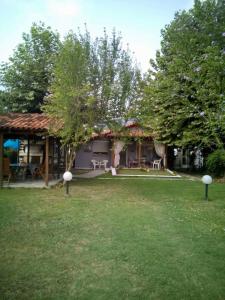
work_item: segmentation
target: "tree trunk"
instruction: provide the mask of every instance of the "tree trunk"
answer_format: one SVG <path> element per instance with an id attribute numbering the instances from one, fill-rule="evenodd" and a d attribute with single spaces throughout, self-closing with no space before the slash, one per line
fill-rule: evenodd
<path id="1" fill-rule="evenodd" d="M 76 149 L 75 147 L 71 147 L 69 146 L 67 150 L 67 165 L 66 170 L 69 171 L 70 171 L 73 165 L 74 159 L 75 161 L 76 153 Z"/>
<path id="2" fill-rule="evenodd" d="M 66 170 L 64 171 L 71 171 L 72 166 L 76 156 L 76 151 L 75 147 L 70 147 L 69 145 L 66 149 Z M 66 183 L 66 182 L 64 179 L 63 185 L 67 184 Z"/>

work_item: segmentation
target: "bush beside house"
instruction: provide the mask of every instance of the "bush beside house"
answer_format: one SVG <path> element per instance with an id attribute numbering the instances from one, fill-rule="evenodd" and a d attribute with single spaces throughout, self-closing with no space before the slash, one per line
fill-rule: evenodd
<path id="1" fill-rule="evenodd" d="M 225 149 L 218 149 L 216 150 L 208 156 L 206 164 L 207 170 L 212 174 L 217 177 L 223 177 L 225 174 Z"/>

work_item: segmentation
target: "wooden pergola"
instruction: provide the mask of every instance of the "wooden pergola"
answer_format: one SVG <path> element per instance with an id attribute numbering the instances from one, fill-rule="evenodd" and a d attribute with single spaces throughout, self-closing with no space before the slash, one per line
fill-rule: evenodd
<path id="1" fill-rule="evenodd" d="M 132 139 L 137 141 L 136 144 L 136 159 L 138 163 L 138 167 L 141 167 L 142 147 L 142 143 L 147 140 L 150 141 L 154 141 L 155 137 L 155 135 L 150 128 L 143 128 L 135 121 L 128 121 L 124 126 L 121 132 L 114 132 L 109 129 L 104 130 L 100 133 L 95 133 L 93 134 L 93 138 L 108 138 L 112 140 L 112 142 L 121 138 L 128 138 L 132 140 Z M 164 167 L 168 168 L 167 167 L 167 145 L 165 145 L 165 155 L 163 163 L 164 163 Z M 112 155 L 111 159 L 113 163 L 114 161 L 114 151 L 112 151 Z"/>
<path id="2" fill-rule="evenodd" d="M 0 186 L 4 185 L 3 184 L 3 161 L 4 151 L 3 144 L 5 139 L 27 139 L 28 144 L 27 155 L 27 165 L 30 161 L 30 141 L 35 138 L 41 138 L 44 142 L 44 146 L 45 156 L 44 165 L 45 173 L 44 177 L 45 185 L 48 186 L 49 182 L 49 150 L 54 146 L 54 142 L 58 144 L 58 150 L 59 148 L 59 141 L 55 138 L 49 134 L 50 118 L 43 114 L 17 113 L 9 113 L 7 114 L 0 115 Z M 57 169 L 56 171 L 59 178 L 60 175 L 60 151 L 58 151 L 57 156 Z"/>

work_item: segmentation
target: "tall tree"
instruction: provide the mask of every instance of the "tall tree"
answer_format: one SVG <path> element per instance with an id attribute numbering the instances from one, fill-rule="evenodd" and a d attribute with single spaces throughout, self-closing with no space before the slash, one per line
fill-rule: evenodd
<path id="1" fill-rule="evenodd" d="M 62 142 L 67 148 L 67 170 L 71 168 L 76 155 L 76 152 L 81 145 L 90 139 L 91 134 L 93 131 L 94 121 L 98 120 L 91 91 L 91 86 L 88 80 L 89 66 L 89 56 L 87 55 L 86 48 L 78 38 L 77 36 L 71 33 L 66 38 L 57 59 L 54 71 L 55 78 L 51 86 L 51 94 L 46 98 L 46 102 L 42 109 L 50 116 L 51 116 L 53 121 L 51 131 L 60 138 Z"/>
<path id="2" fill-rule="evenodd" d="M 46 27 L 42 22 L 38 24 L 33 24 L 29 33 L 23 33 L 23 42 L 17 46 L 12 56 L 10 57 L 8 62 L 2 64 L 0 70 L 0 82 L 8 96 L 7 101 L 8 110 L 26 112 L 40 112 L 40 106 L 43 102 L 44 97 L 49 93 L 49 86 L 52 80 L 53 74 L 53 68 L 55 57 L 59 50 L 60 46 L 59 36 L 58 33 L 53 32 L 50 27 Z"/>
<path id="3" fill-rule="evenodd" d="M 148 87 L 146 89 L 145 98 L 146 102 L 144 114 L 144 120 L 150 122 L 158 136 L 161 140 L 169 144 L 184 145 L 191 144 L 214 147 L 220 147 L 223 143 L 225 139 L 225 36 L 225 4 L 223 0 L 208 0 L 204 1 L 196 0 L 192 9 L 188 11 L 177 12 L 174 19 L 162 32 L 161 51 L 157 51 L 156 60 L 151 62 L 152 69 L 149 73 Z"/>
<path id="4" fill-rule="evenodd" d="M 117 118 L 125 118 L 136 99 L 136 95 L 134 89 L 138 90 L 133 84 L 141 74 L 133 63 L 129 51 L 122 50 L 121 41 L 121 37 L 117 37 L 114 31 L 111 38 L 108 37 L 105 30 L 103 37 L 92 41 L 88 30 L 83 34 L 75 34 L 71 31 L 64 41 L 58 56 L 54 72 L 54 80 L 51 86 L 51 94 L 47 99 L 43 109 L 58 123 L 64 123 L 63 127 L 53 126 L 53 132 L 61 138 L 62 143 L 68 146 L 68 150 L 69 161 L 68 168 L 70 168 L 76 154 L 78 148 L 85 142 L 89 140 L 94 130 L 94 126 L 99 125 L 99 127 L 113 124 Z"/>

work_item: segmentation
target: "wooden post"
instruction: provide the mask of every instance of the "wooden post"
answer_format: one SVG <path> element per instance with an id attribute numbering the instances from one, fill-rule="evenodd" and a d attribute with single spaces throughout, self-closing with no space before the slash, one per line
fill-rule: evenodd
<path id="1" fill-rule="evenodd" d="M 54 173 L 55 167 L 54 165 L 55 161 L 55 140 L 56 139 L 52 138 L 52 152 L 51 167 L 51 172 L 53 177 L 53 179 L 56 174 Z"/>
<path id="2" fill-rule="evenodd" d="M 3 183 L 3 133 L 0 133 L 0 186 L 2 189 Z"/>
<path id="3" fill-rule="evenodd" d="M 30 140 L 28 135 L 27 140 L 27 147 L 26 145 L 27 149 L 26 150 L 27 154 L 26 159 L 26 163 L 29 164 L 30 158 Z"/>
<path id="4" fill-rule="evenodd" d="M 59 180 L 60 176 L 60 167 L 61 157 L 60 148 L 60 144 L 58 140 L 57 143 L 57 177 Z"/>
<path id="5" fill-rule="evenodd" d="M 112 141 L 112 145 L 111 158 L 111 166 L 114 167 L 115 156 L 114 149 L 114 141 Z"/>
<path id="6" fill-rule="evenodd" d="M 46 135 L 45 151 L 45 185 L 48 186 L 49 176 L 49 137 L 47 136 Z"/>
<path id="7" fill-rule="evenodd" d="M 135 153 L 136 155 L 136 160 L 138 160 L 138 142 L 135 143 L 136 149 Z"/>
<path id="8" fill-rule="evenodd" d="M 141 165 L 141 143 L 139 140 L 138 147 L 138 164 L 140 168 Z"/>
<path id="9" fill-rule="evenodd" d="M 125 153 L 126 153 L 126 167 L 129 167 L 128 158 L 128 146 Z"/>
<path id="10" fill-rule="evenodd" d="M 66 169 L 66 147 L 64 144 L 63 149 L 63 171 L 67 170 Z"/>
<path id="11" fill-rule="evenodd" d="M 163 161 L 164 167 L 164 168 L 168 168 L 168 161 L 167 157 L 168 151 L 168 147 L 169 146 L 165 145 L 165 153 Z"/>
<path id="12" fill-rule="evenodd" d="M 68 145 L 65 145 L 65 169 L 67 172 L 68 168 Z"/>

